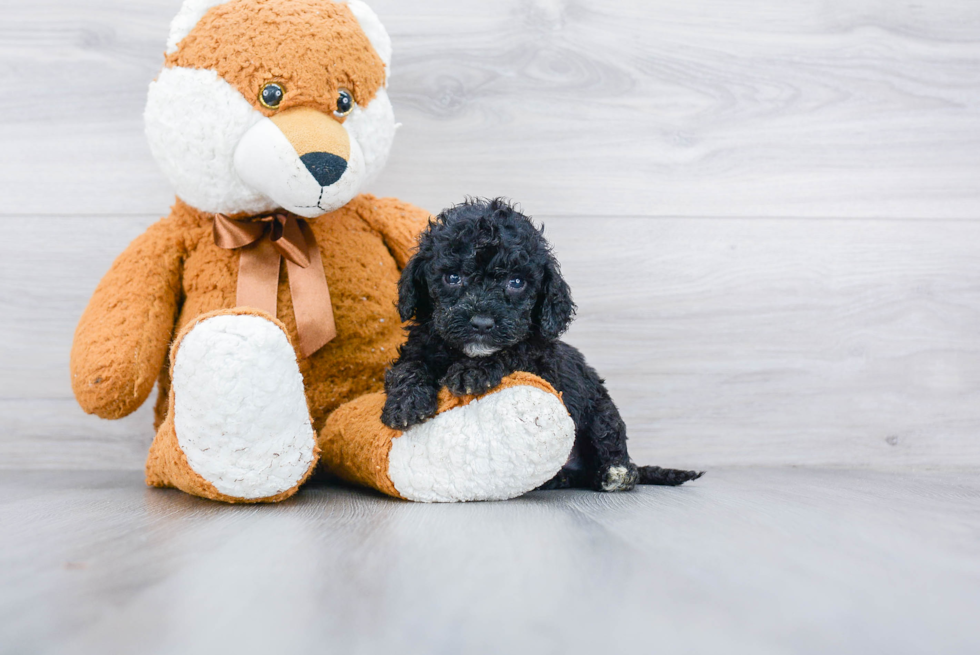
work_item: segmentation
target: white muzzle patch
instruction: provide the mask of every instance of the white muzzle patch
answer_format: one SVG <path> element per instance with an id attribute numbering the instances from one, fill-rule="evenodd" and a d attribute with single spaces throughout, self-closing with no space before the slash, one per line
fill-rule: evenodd
<path id="1" fill-rule="evenodd" d="M 499 351 L 499 348 L 498 348 L 476 343 L 468 343 L 463 348 L 464 353 L 471 358 L 478 358 L 487 357 Z"/>
<path id="2" fill-rule="evenodd" d="M 279 206 L 297 215 L 312 218 L 334 210 L 348 203 L 359 192 L 365 177 L 365 162 L 360 146 L 354 139 L 350 139 L 350 157 L 345 171 L 339 180 L 328 186 L 321 186 L 304 164 L 294 148 L 280 129 L 269 118 L 264 118 L 249 130 L 241 140 L 234 154 L 234 167 L 240 178 L 250 187 L 272 200 Z"/>

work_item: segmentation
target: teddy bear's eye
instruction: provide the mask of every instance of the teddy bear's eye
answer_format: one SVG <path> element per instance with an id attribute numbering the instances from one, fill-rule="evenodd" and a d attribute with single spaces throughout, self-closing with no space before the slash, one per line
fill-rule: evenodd
<path id="1" fill-rule="evenodd" d="M 259 98 L 261 104 L 266 108 L 274 110 L 278 108 L 281 103 L 285 93 L 285 89 L 278 83 L 268 83 L 261 90 Z"/>
<path id="2" fill-rule="evenodd" d="M 347 89 L 340 89 L 338 93 L 337 104 L 337 110 L 334 112 L 335 116 L 342 118 L 350 114 L 353 110 L 356 104 L 352 95 Z"/>
<path id="3" fill-rule="evenodd" d="M 444 280 L 447 285 L 453 286 L 457 286 L 462 283 L 462 279 L 460 275 L 454 273 L 450 274 L 446 274 L 444 277 Z"/>

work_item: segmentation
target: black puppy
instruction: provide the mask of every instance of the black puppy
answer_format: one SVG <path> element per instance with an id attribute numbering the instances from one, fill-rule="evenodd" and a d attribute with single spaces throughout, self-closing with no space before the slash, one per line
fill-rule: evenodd
<path id="1" fill-rule="evenodd" d="M 504 376 L 519 370 L 539 375 L 561 393 L 576 428 L 574 455 L 560 473 L 542 488 L 582 487 L 606 491 L 627 490 L 639 484 L 677 485 L 698 478 L 702 473 L 633 465 L 627 451 L 625 426 L 600 377 L 576 349 L 558 340 L 569 324 L 576 308 L 547 241 L 531 221 L 501 199 L 489 201 L 472 200 L 442 212 L 420 236 L 418 250 L 405 269 L 399 283 L 399 311 L 403 321 L 410 321 L 407 340 L 385 378 L 386 401 L 381 420 L 390 427 L 403 430 L 434 415 L 441 385 L 456 395 L 484 392 L 498 385 Z"/>

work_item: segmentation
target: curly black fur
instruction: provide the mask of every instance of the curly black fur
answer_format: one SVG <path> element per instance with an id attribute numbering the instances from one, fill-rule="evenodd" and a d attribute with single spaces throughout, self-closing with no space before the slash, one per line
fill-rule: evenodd
<path id="1" fill-rule="evenodd" d="M 542 488 L 580 487 L 601 490 L 626 490 L 638 484 L 678 485 L 701 476 L 699 472 L 634 466 L 627 452 L 625 426 L 600 377 L 575 348 L 557 339 L 571 322 L 576 307 L 542 230 L 502 199 L 471 200 L 442 212 L 420 236 L 418 251 L 405 268 L 399 283 L 399 311 L 403 321 L 410 321 L 407 340 L 385 378 L 386 401 L 381 420 L 390 427 L 403 430 L 434 415 L 440 386 L 445 386 L 455 395 L 484 392 L 498 385 L 505 376 L 516 371 L 535 373 L 560 392 L 577 429 L 573 456 L 560 473 Z"/>

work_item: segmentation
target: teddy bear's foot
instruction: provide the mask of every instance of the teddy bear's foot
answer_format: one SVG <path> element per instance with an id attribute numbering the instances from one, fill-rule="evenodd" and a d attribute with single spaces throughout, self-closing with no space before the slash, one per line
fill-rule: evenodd
<path id="1" fill-rule="evenodd" d="M 439 413 L 434 417 L 401 433 L 384 426 L 380 420 L 384 394 L 364 396 L 336 410 L 321 433 L 320 442 L 326 466 L 346 479 L 368 485 L 394 496 L 420 502 L 445 502 L 501 500 L 517 497 L 540 486 L 555 476 L 567 461 L 574 441 L 574 424 L 560 398 L 545 381 L 526 373 L 517 373 L 506 378 L 500 387 L 479 397 L 457 398 L 445 391 L 440 394 Z"/>
<path id="2" fill-rule="evenodd" d="M 407 499 L 426 502 L 442 502 L 509 499 L 533 490 L 553 477 L 567 461 L 574 439 L 574 424 L 558 396 L 534 387 L 513 386 L 475 400 L 468 404 L 443 413 L 409 429 L 393 442 L 389 458 L 389 475 L 395 488 Z"/>
<path id="3" fill-rule="evenodd" d="M 171 412 L 157 436 L 147 466 L 148 482 L 157 486 L 175 486 L 197 495 L 228 501 L 251 502 L 279 500 L 293 494 L 314 468 L 318 452 L 295 350 L 278 323 L 259 312 L 236 310 L 199 319 L 180 339 L 173 354 Z"/>

